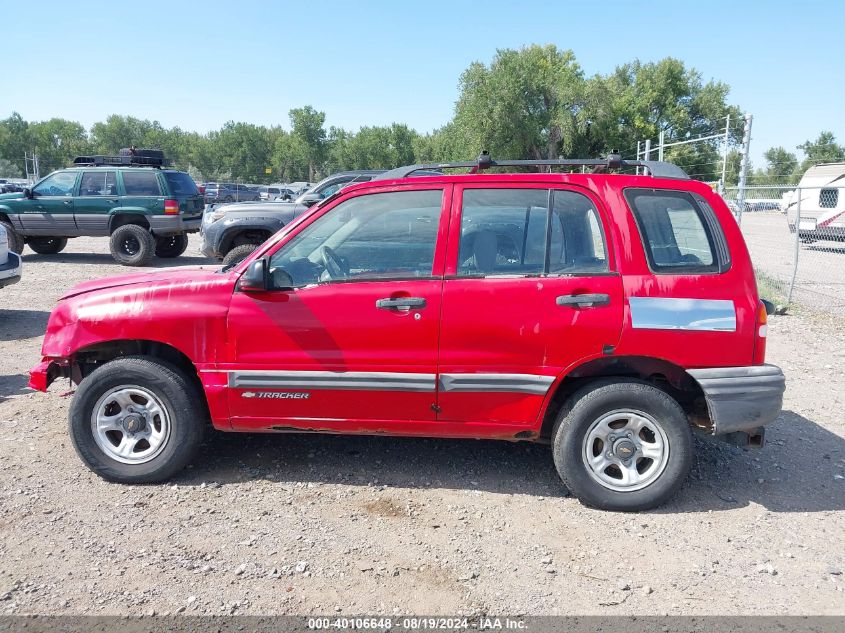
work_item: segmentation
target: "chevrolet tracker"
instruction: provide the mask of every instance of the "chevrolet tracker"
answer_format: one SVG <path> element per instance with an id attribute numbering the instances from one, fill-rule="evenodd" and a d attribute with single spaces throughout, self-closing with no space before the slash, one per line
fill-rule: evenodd
<path id="1" fill-rule="evenodd" d="M 562 482 L 586 505 L 613 510 L 643 510 L 664 502 L 681 486 L 691 465 L 694 431 L 750 446 L 763 444 L 763 426 L 779 416 L 785 383 L 781 370 L 764 362 L 768 319 L 740 230 L 720 196 L 670 163 L 608 159 L 496 162 L 483 153 L 476 162 L 402 167 L 337 192 L 292 221 L 239 264 L 222 268 L 192 267 L 109 278 L 77 285 L 61 299 L 49 318 L 40 364 L 32 370 L 30 386 L 42 391 L 61 376 L 78 385 L 69 414 L 70 435 L 78 454 L 88 467 L 107 480 L 129 483 L 155 482 L 171 477 L 191 460 L 206 428 L 247 432 L 313 432 L 547 441 Z M 523 173 L 539 167 L 594 173 Z"/>

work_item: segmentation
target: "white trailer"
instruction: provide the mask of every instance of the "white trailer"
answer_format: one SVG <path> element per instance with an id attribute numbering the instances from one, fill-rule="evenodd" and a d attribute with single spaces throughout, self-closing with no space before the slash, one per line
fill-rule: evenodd
<path id="1" fill-rule="evenodd" d="M 783 195 L 782 207 L 789 219 L 790 228 L 794 233 L 800 197 L 800 217 L 798 221 L 799 237 L 808 240 L 826 239 L 839 241 L 845 239 L 845 162 L 815 165 L 807 170 L 802 177 L 797 189 Z"/>

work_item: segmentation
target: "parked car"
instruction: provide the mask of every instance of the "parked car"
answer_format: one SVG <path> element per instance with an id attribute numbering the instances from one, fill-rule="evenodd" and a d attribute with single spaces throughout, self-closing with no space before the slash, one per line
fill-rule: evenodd
<path id="1" fill-rule="evenodd" d="M 187 233 L 198 231 L 202 220 L 203 202 L 191 177 L 185 172 L 166 168 L 166 162 L 156 150 L 135 150 L 138 154 L 114 156 L 88 156 L 75 159 L 73 167 L 56 171 L 20 193 L 0 194 L 0 224 L 4 224 L 13 250 L 20 253 L 26 243 L 35 253 L 54 254 L 63 250 L 69 238 L 84 236 L 109 236 L 111 254 L 118 263 L 130 266 L 144 266 L 154 257 L 173 258 L 183 254 L 188 244 Z"/>
<path id="2" fill-rule="evenodd" d="M 8 234 L 6 228 L 0 223 L 0 288 L 16 283 L 20 280 L 22 272 L 22 265 L 19 253 L 12 252 L 9 247 Z"/>
<path id="3" fill-rule="evenodd" d="M 232 183 L 207 183 L 205 191 L 205 202 L 210 204 L 219 203 L 254 201 L 258 201 L 260 198 L 259 191 L 250 189 L 247 185 Z"/>
<path id="4" fill-rule="evenodd" d="M 40 363 L 31 371 L 30 387 L 43 391 L 59 376 L 79 383 L 69 411 L 71 440 L 84 463 L 106 480 L 137 483 L 166 480 L 192 460 L 207 425 L 227 431 L 360 433 L 551 442 L 553 461 L 567 488 L 587 505 L 613 510 L 642 510 L 664 503 L 682 485 L 693 459 L 692 429 L 754 447 L 762 445 L 765 425 L 779 416 L 785 381 L 779 368 L 765 363 L 767 313 L 757 295 L 753 269 L 741 232 L 722 199 L 704 183 L 692 181 L 675 165 L 646 161 L 627 162 L 613 154 L 606 160 L 535 161 L 529 164 L 646 169 L 650 176 L 603 173 L 480 173 L 415 177 L 421 166 L 401 168 L 343 190 L 290 223 L 239 265 L 218 270 L 196 267 L 86 282 L 67 292 L 50 315 Z M 526 167 L 525 161 L 495 162 L 484 154 L 476 161 L 421 169 Z"/>
<path id="5" fill-rule="evenodd" d="M 260 199 L 263 201 L 289 201 L 293 199 L 293 193 L 290 189 L 279 186 L 272 185 L 268 186 L 262 186 L 258 188 Z"/>
<path id="6" fill-rule="evenodd" d="M 206 209 L 201 229 L 202 240 L 200 250 L 208 257 L 221 259 L 225 265 L 233 264 L 246 257 L 262 243 L 282 227 L 296 217 L 307 211 L 309 207 L 327 198 L 341 189 L 356 182 L 365 182 L 384 172 L 383 170 L 341 172 L 330 176 L 316 184 L 310 191 L 302 195 L 293 203 L 276 203 L 215 206 Z"/>

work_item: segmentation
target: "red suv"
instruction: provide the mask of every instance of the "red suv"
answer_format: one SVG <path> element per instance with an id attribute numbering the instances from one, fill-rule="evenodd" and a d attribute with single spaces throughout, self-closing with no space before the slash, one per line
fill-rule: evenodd
<path id="1" fill-rule="evenodd" d="M 170 477 L 190 461 L 209 423 L 221 431 L 355 433 L 551 442 L 555 466 L 566 486 L 587 505 L 614 510 L 641 510 L 661 504 L 680 487 L 691 465 L 694 430 L 748 445 L 762 445 L 763 426 L 778 417 L 785 381 L 779 368 L 765 364 L 766 318 L 744 240 L 724 201 L 709 188 L 668 163 L 622 161 L 617 154 L 603 160 L 493 162 L 484 154 L 476 162 L 404 167 L 337 192 L 285 227 L 247 259 L 231 267 L 194 267 L 108 278 L 78 285 L 62 298 L 49 319 L 41 363 L 31 371 L 31 386 L 44 391 L 60 375 L 79 385 L 70 410 L 70 433 L 78 454 L 89 468 L 108 480 L 130 483 L 159 481 Z M 595 169 L 590 173 L 484 173 L 548 166 Z M 450 168 L 471 168 L 469 173 L 445 175 Z M 614 173 L 636 168 L 650 175 Z"/>

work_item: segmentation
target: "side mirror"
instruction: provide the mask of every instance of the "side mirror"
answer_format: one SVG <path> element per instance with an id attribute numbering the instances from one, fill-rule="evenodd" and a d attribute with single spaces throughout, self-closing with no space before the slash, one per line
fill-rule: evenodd
<path id="1" fill-rule="evenodd" d="M 34 194 L 32 190 L 29 188 L 23 188 L 23 193 L 26 198 L 30 199 L 34 198 Z"/>
<path id="2" fill-rule="evenodd" d="M 776 313 L 776 307 L 773 302 L 761 298 L 761 301 L 764 305 L 767 315 L 772 315 Z"/>
<path id="3" fill-rule="evenodd" d="M 251 263 L 238 282 L 238 289 L 245 292 L 262 292 L 268 290 L 269 286 L 268 263 L 267 259 L 262 258 Z"/>

